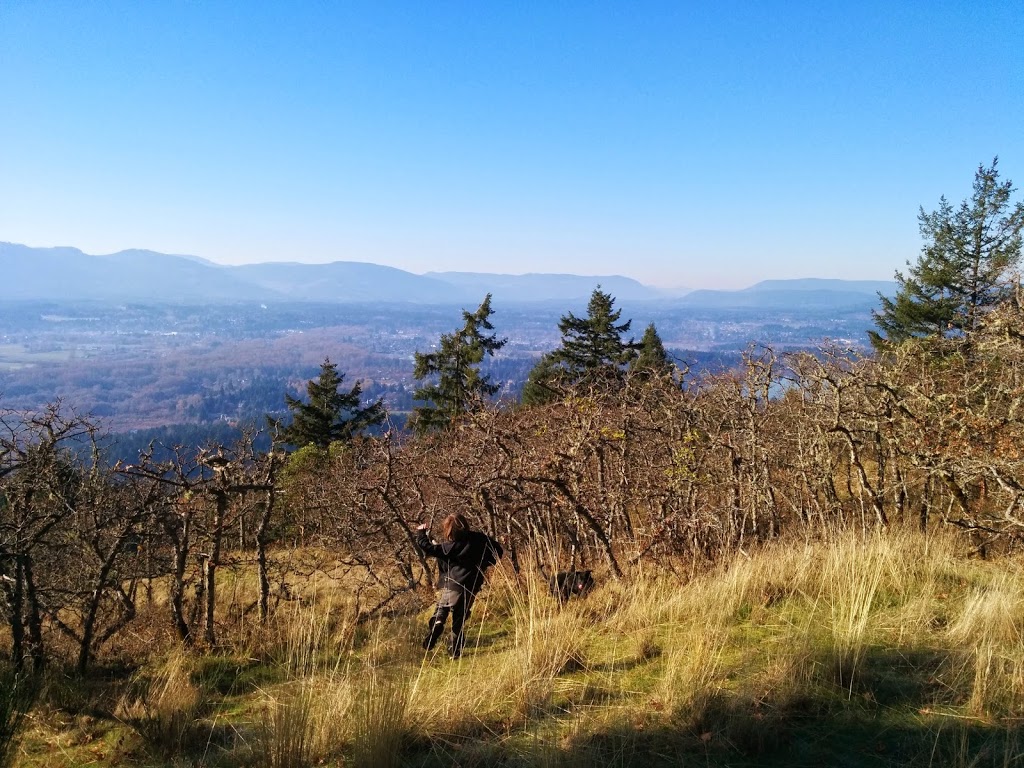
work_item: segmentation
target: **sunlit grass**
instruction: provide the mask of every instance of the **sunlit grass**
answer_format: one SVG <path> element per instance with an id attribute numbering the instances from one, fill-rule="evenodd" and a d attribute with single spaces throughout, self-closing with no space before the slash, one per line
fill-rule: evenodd
<path id="1" fill-rule="evenodd" d="M 1013 561 L 983 562 L 962 557 L 955 538 L 892 531 L 882 534 L 837 536 L 827 541 L 781 541 L 686 578 L 635 571 L 619 581 L 601 577 L 590 596 L 561 605 L 548 594 L 546 582 L 532 574 L 515 574 L 505 563 L 495 569 L 469 620 L 466 652 L 458 662 L 419 648 L 434 594 L 423 592 L 417 610 L 358 622 L 349 592 L 331 585 L 303 590 L 303 598 L 280 606 L 266 626 L 250 627 L 216 658 L 185 652 L 157 655 L 140 669 L 118 706 L 118 718 L 142 735 L 152 754 L 193 753 L 211 766 L 285 768 L 338 764 L 373 765 L 656 765 L 666 755 L 707 764 L 781 764 L 788 749 L 806 750 L 812 763 L 851 749 L 911 749 L 914 764 L 1009 765 L 1019 746 L 1013 735 L 1024 712 L 1024 580 Z M 236 742 L 215 750 L 210 746 L 211 722 L 225 723 Z"/>
<path id="2" fill-rule="evenodd" d="M 131 726 L 156 753 L 169 756 L 184 752 L 202 738 L 203 725 L 199 722 L 205 708 L 201 691 L 193 681 L 194 661 L 187 653 L 180 649 L 148 666 L 143 667 L 135 676 L 129 689 L 122 697 L 114 713 L 119 720 Z"/>

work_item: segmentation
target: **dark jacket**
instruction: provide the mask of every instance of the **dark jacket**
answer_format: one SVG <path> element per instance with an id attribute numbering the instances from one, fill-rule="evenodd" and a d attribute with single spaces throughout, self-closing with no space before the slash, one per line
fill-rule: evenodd
<path id="1" fill-rule="evenodd" d="M 441 576 L 439 587 L 443 589 L 460 588 L 474 594 L 483 586 L 486 568 L 495 563 L 503 554 L 503 549 L 500 543 L 479 531 L 469 531 L 464 539 L 452 542 L 432 543 L 427 530 L 420 530 L 418 536 L 417 544 L 424 554 L 437 558 Z"/>

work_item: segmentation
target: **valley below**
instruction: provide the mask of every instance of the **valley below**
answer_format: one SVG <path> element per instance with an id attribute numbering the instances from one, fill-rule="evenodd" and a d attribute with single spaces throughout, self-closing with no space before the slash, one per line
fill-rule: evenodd
<path id="1" fill-rule="evenodd" d="M 108 431 L 119 433 L 184 424 L 263 424 L 265 414 L 284 413 L 284 393 L 299 394 L 326 357 L 337 364 L 349 384 L 361 380 L 367 399 L 382 397 L 390 413 L 399 418 L 413 406 L 413 353 L 429 351 L 440 336 L 460 324 L 461 306 L 375 303 L 262 303 L 184 304 L 77 302 L 7 302 L 0 304 L 0 408 L 31 411 L 57 399 L 80 412 L 98 418 Z M 864 348 L 871 320 L 868 306 L 768 308 L 760 307 L 688 307 L 677 301 L 636 301 L 623 303 L 623 317 L 632 319 L 631 334 L 638 339 L 648 323 L 654 323 L 679 367 L 700 370 L 731 366 L 752 342 L 771 346 L 777 351 L 814 347 L 827 339 L 845 347 Z M 485 367 L 486 372 L 501 385 L 501 397 L 515 399 L 537 357 L 559 344 L 558 318 L 567 311 L 583 312 L 584 302 L 552 301 L 495 306 L 495 331 L 509 342 Z"/>

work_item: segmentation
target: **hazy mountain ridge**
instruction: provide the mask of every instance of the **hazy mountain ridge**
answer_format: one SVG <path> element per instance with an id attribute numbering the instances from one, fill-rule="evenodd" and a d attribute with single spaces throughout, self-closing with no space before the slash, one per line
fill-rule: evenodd
<path id="1" fill-rule="evenodd" d="M 227 267 L 254 285 L 291 301 L 407 301 L 417 303 L 444 303 L 464 300 L 472 297 L 444 282 L 391 267 L 369 263 L 340 261 L 326 264 L 281 263 L 275 262 Z M 482 293 L 476 300 L 484 298 Z"/>
<path id="2" fill-rule="evenodd" d="M 518 302 L 539 301 L 589 296 L 597 285 L 620 300 L 647 300 L 664 298 L 667 294 L 630 278 L 618 275 L 584 276 L 569 274 L 528 273 L 520 275 L 493 273 L 461 272 L 428 272 L 424 275 L 450 284 L 473 290 L 480 295 L 491 293 L 496 301 Z"/>
<path id="3" fill-rule="evenodd" d="M 2 298 L 12 300 L 43 300 L 66 301 L 95 300 L 123 301 L 158 300 L 174 301 L 255 300 L 263 298 L 262 292 L 222 268 L 186 257 L 139 250 L 132 250 L 99 256 L 87 254 L 75 248 L 36 248 L 10 243 L 0 243 L 0 271 L 4 284 Z"/>
<path id="4" fill-rule="evenodd" d="M 826 279 L 819 278 L 805 278 L 785 280 L 766 280 L 742 290 L 730 291 L 704 289 L 691 292 L 680 299 L 679 303 L 684 306 L 724 309 L 737 308 L 784 309 L 796 307 L 822 309 L 832 307 L 846 309 L 859 308 L 870 309 L 879 305 L 879 294 L 892 297 L 896 292 L 897 284 L 893 281 Z"/>
<path id="5" fill-rule="evenodd" d="M 406 302 L 416 304 L 459 304 L 473 307 L 489 292 L 497 303 L 585 300 L 598 285 L 621 301 L 663 301 L 698 307 L 747 307 L 780 308 L 797 305 L 849 307 L 876 304 L 878 291 L 889 295 L 895 291 L 895 283 L 884 281 L 853 281 L 812 278 L 797 280 L 767 280 L 740 291 L 696 290 L 680 298 L 620 275 L 592 276 L 530 273 L 521 275 L 468 272 L 429 272 L 422 275 L 371 263 L 340 261 L 324 264 L 277 262 L 224 267 L 199 257 L 132 249 L 108 255 L 91 255 L 73 247 L 37 248 L 0 241 L 0 271 L 4 284 L 0 298 L 9 300 L 80 301 L 85 300 L 203 302 L 274 301 L 355 302 Z"/>
<path id="6" fill-rule="evenodd" d="M 744 292 L 757 292 L 787 290 L 812 291 L 836 291 L 867 294 L 876 297 L 879 292 L 888 295 L 895 287 L 895 282 L 891 280 L 882 281 L 878 280 L 852 280 L 817 278 L 803 278 L 786 280 L 774 279 L 762 281 L 744 290 Z"/>

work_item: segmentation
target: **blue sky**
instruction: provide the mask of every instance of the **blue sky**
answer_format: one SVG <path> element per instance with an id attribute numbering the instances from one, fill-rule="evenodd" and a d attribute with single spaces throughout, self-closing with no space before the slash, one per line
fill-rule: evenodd
<path id="1" fill-rule="evenodd" d="M 999 154 L 1003 176 L 1024 184 L 1024 10 L 1015 2 L 638 2 L 410 3 L 124 2 L 0 1 L 0 239 L 36 246 L 72 245 L 94 254 L 134 248 L 193 254 L 226 264 L 262 261 L 369 261 L 405 269 L 624 274 L 662 286 L 744 287 L 764 278 L 823 277 L 885 279 L 919 253 L 917 209 L 968 196 L 974 170 Z"/>

